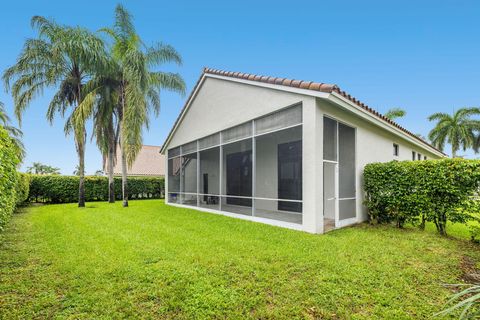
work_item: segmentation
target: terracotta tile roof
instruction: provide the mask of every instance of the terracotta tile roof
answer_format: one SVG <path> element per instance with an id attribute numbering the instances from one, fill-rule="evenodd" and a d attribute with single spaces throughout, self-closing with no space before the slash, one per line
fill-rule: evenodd
<path id="1" fill-rule="evenodd" d="M 153 146 L 143 145 L 135 161 L 130 169 L 127 169 L 127 174 L 133 176 L 165 176 L 165 156 L 160 153 L 160 146 Z M 113 171 L 115 175 L 121 175 L 121 163 L 120 152 L 118 149 L 116 163 Z"/>
<path id="2" fill-rule="evenodd" d="M 224 71 L 215 69 L 208 68 L 204 68 L 203 72 L 205 73 L 235 78 L 266 83 L 271 84 L 292 87 L 309 90 L 313 90 L 321 92 L 330 93 L 333 91 L 338 89 L 337 85 L 331 84 L 314 82 L 310 81 L 295 80 L 284 78 L 279 78 L 266 76 L 262 76 L 244 73 Z"/>
<path id="3" fill-rule="evenodd" d="M 327 93 L 336 93 L 347 99 L 363 109 L 364 110 L 372 114 L 381 120 L 397 128 L 427 146 L 432 148 L 445 155 L 446 154 L 403 127 L 357 99 L 341 89 L 336 84 L 331 84 L 299 80 L 295 80 L 284 78 L 271 77 L 238 72 L 234 72 L 215 69 L 205 67 L 201 76 L 192 91 L 174 124 L 170 133 L 165 142 L 166 143 L 173 133 L 174 128 L 178 125 L 181 117 L 193 96 L 205 74 L 209 74 L 228 77 L 271 84 L 310 90 Z M 162 150 L 165 146 L 165 143 L 162 147 Z"/>

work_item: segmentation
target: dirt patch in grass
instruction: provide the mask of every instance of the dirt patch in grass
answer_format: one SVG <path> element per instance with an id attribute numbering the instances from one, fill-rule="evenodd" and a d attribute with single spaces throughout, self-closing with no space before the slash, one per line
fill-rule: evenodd
<path id="1" fill-rule="evenodd" d="M 477 268 L 475 260 L 471 257 L 467 256 L 464 256 L 461 261 L 460 266 L 461 271 L 462 269 L 462 274 L 461 278 L 464 282 L 472 284 L 480 284 L 480 269 Z"/>

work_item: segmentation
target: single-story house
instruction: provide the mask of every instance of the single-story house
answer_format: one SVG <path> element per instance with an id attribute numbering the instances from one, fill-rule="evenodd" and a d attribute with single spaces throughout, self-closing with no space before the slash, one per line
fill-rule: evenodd
<path id="1" fill-rule="evenodd" d="M 127 167 L 127 176 L 148 177 L 165 177 L 165 156 L 160 153 L 161 146 L 157 146 L 143 145 L 133 164 L 130 168 Z M 118 149 L 116 153 L 116 159 L 114 167 L 113 172 L 115 176 L 122 176 L 121 157 L 120 149 Z M 103 166 L 105 174 L 108 174 L 108 169 L 105 161 Z"/>
<path id="2" fill-rule="evenodd" d="M 363 205 L 362 170 L 367 163 L 397 160 L 413 160 L 436 159 L 446 156 L 441 151 L 345 92 L 336 85 L 223 71 L 205 68 L 160 151 L 167 155 L 166 203 L 171 204 L 314 233 L 319 233 L 367 220 L 367 212 Z"/>

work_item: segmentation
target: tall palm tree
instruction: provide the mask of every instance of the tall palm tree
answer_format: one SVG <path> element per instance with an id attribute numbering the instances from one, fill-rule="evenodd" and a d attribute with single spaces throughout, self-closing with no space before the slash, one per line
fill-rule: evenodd
<path id="1" fill-rule="evenodd" d="M 15 104 L 15 113 L 20 123 L 22 114 L 36 96 L 42 94 L 44 89 L 48 87 L 55 88 L 56 91 L 48 107 L 47 118 L 51 124 L 57 112 L 63 117 L 69 108 L 75 109 L 89 102 L 84 100 L 87 95 L 83 86 L 94 73 L 103 69 L 106 59 L 104 44 L 102 40 L 87 30 L 79 27 L 69 27 L 60 25 L 51 20 L 38 16 L 34 16 L 31 21 L 32 28 L 36 30 L 38 34 L 36 38 L 26 40 L 22 51 L 15 64 L 4 72 L 3 79 L 7 90 L 11 89 Z M 71 115 L 66 119 L 65 130 L 66 134 L 74 133 L 74 138 L 79 161 L 80 180 L 79 185 L 79 207 L 85 207 L 84 172 L 84 163 L 86 136 L 85 131 L 85 118 L 80 116 L 74 122 Z"/>
<path id="2" fill-rule="evenodd" d="M 473 116 L 480 115 L 480 108 L 472 107 L 474 108 L 462 108 L 456 111 L 452 115 L 445 113 L 434 113 L 427 119 L 430 121 L 437 121 L 436 125 L 429 133 L 428 137 L 432 144 L 441 150 L 443 150 L 446 143 L 450 144 L 453 158 L 457 157 L 457 152 L 461 149 L 464 151 L 469 148 L 474 147 L 475 139 L 475 133 L 480 131 L 480 121 L 472 118 Z"/>
<path id="3" fill-rule="evenodd" d="M 93 136 L 102 155 L 104 164 L 106 163 L 109 183 L 109 203 L 115 202 L 113 169 L 116 163 L 120 124 L 118 114 L 119 94 L 120 82 L 118 73 L 115 73 L 118 69 L 113 60 L 110 60 L 110 68 L 102 73 L 98 73 L 87 85 L 94 88 L 90 93 L 96 95 L 96 99 L 94 104 L 90 110 L 87 110 L 87 114 L 93 118 Z"/>
<path id="4" fill-rule="evenodd" d="M 117 144 L 120 146 L 122 171 L 122 188 L 123 206 L 128 206 L 127 173 L 127 167 L 132 165 L 142 145 L 142 130 L 149 127 L 149 113 L 153 112 L 156 117 L 160 111 L 160 90 L 165 89 L 184 94 L 185 90 L 185 83 L 179 74 L 151 70 L 165 63 L 172 62 L 179 65 L 183 62 L 177 51 L 169 45 L 157 44 L 152 47 L 145 47 L 134 27 L 131 14 L 122 6 L 118 4 L 115 11 L 115 22 L 113 28 L 103 28 L 102 30 L 112 40 L 111 51 L 112 63 L 109 64 L 110 68 L 108 85 L 110 86 L 110 90 L 99 90 L 98 94 L 102 95 L 108 92 L 109 98 L 104 100 L 114 101 L 114 112 L 118 126 L 117 134 L 112 137 L 112 111 L 104 112 L 105 121 L 99 121 L 105 124 L 104 130 L 109 138 L 108 144 L 111 148 Z M 103 108 L 110 108 L 106 103 Z"/>
<path id="5" fill-rule="evenodd" d="M 11 124 L 11 120 L 6 111 L 2 102 L 0 102 L 0 126 L 6 129 L 7 132 L 11 138 L 16 147 L 18 151 L 18 156 L 21 163 L 26 155 L 25 148 L 21 139 L 23 136 L 23 132 L 19 129 L 15 127 Z"/>
<path id="6" fill-rule="evenodd" d="M 405 117 L 407 112 L 404 109 L 396 107 L 388 110 L 384 115 L 385 117 L 390 119 L 391 120 L 396 120 L 394 119 Z"/>

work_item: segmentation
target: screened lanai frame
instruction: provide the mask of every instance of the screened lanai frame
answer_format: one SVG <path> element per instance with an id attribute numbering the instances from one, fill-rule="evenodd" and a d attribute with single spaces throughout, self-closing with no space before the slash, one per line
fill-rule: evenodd
<path id="1" fill-rule="evenodd" d="M 259 196 L 261 192 L 257 193 L 256 187 L 257 181 L 257 139 L 266 136 L 271 139 L 277 139 L 276 133 L 287 135 L 293 131 L 300 142 L 300 184 L 303 183 L 303 128 L 302 103 L 297 103 L 243 123 L 174 148 L 167 150 L 168 178 L 167 192 L 168 202 L 176 204 L 215 211 L 226 212 L 293 223 L 302 224 L 303 210 L 303 193 L 300 186 L 300 197 L 293 199 L 280 198 L 277 192 L 277 198 Z M 228 194 L 226 185 L 225 168 L 226 159 L 224 153 L 225 146 L 234 147 L 236 143 L 247 144 L 247 151 L 250 152 L 251 174 L 251 196 L 234 195 Z M 210 150 L 215 158 L 218 149 L 218 193 L 204 193 L 201 184 L 202 178 L 201 165 L 202 155 Z M 184 184 L 185 155 L 195 159 L 194 154 L 196 155 L 196 192 L 186 192 Z M 299 209 L 282 211 L 278 209 L 273 211 L 268 217 L 260 213 L 260 208 L 267 202 L 271 206 L 279 206 L 280 202 L 288 207 L 288 202 Z M 179 182 L 178 189 L 172 190 L 171 185 L 171 166 L 174 159 L 177 159 Z M 248 202 L 243 208 L 245 212 L 238 212 L 227 210 L 227 199 Z M 219 204 L 211 205 L 203 205 L 205 197 L 216 198 Z M 281 214 L 290 215 L 287 220 Z M 277 170 L 277 183 L 280 174 Z M 270 126 L 264 126 L 270 121 Z M 279 144 L 277 144 L 277 154 Z M 252 149 L 248 149 L 249 144 Z"/>

